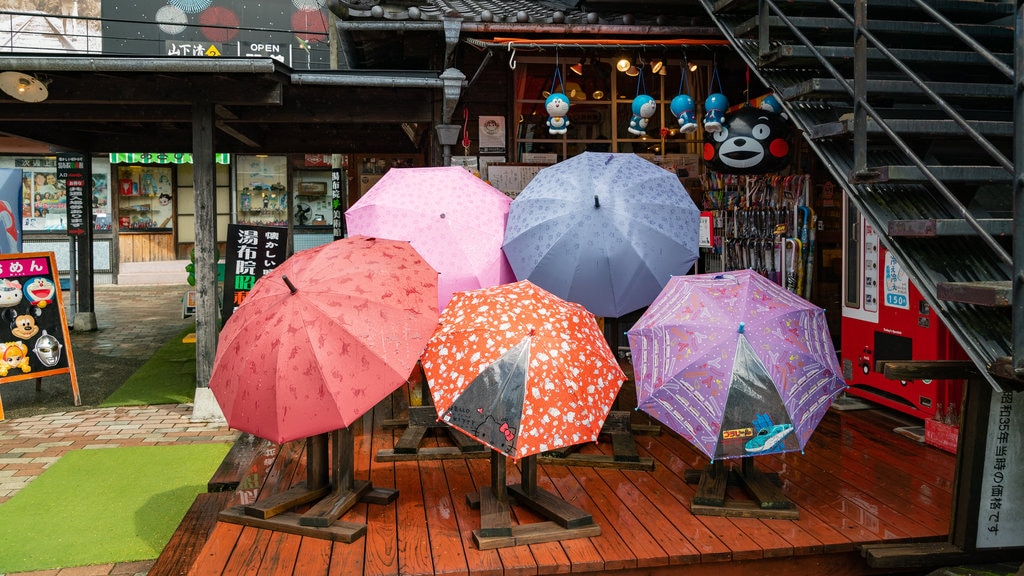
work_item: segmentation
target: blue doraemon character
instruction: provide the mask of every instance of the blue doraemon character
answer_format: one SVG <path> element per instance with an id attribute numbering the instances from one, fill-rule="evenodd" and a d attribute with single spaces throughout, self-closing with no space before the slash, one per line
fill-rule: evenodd
<path id="1" fill-rule="evenodd" d="M 703 123 L 705 132 L 712 133 L 718 132 L 722 129 L 722 125 L 726 111 L 728 108 L 728 99 L 724 94 L 718 93 L 713 93 L 707 97 L 704 104 L 705 112 Z"/>
<path id="2" fill-rule="evenodd" d="M 670 104 L 670 110 L 673 116 L 677 118 L 681 133 L 687 134 L 697 131 L 697 125 L 695 107 L 695 103 L 690 95 L 680 94 L 673 98 Z"/>
<path id="3" fill-rule="evenodd" d="M 567 116 L 570 106 L 570 100 L 565 94 L 558 92 L 549 95 L 545 102 L 545 109 L 550 117 L 546 121 L 550 134 L 565 134 L 570 123 Z"/>
<path id="4" fill-rule="evenodd" d="M 650 118 L 655 112 L 657 107 L 655 99 L 648 95 L 639 95 L 632 101 L 632 116 L 627 131 L 636 135 L 644 135 Z"/>

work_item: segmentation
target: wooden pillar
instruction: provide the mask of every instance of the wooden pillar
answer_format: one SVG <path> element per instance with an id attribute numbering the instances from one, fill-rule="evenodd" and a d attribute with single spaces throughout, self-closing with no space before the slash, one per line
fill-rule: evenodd
<path id="1" fill-rule="evenodd" d="M 196 376 L 197 388 L 208 388 L 216 350 L 219 322 L 217 295 L 217 249 L 215 169 L 213 143 L 213 103 L 200 94 L 193 103 L 193 158 L 194 180 L 195 244 L 196 334 Z"/>

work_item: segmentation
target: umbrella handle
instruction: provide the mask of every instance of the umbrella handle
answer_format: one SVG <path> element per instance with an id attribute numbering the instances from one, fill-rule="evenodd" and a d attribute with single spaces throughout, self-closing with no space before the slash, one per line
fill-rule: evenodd
<path id="1" fill-rule="evenodd" d="M 297 289 L 287 276 L 283 275 L 282 274 L 282 279 L 289 289 L 291 293 L 291 294 L 295 294 L 297 291 Z"/>

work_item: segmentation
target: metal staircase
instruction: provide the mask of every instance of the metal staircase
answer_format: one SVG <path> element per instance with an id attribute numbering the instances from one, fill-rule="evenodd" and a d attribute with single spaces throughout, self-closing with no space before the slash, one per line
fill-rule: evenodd
<path id="1" fill-rule="evenodd" d="M 783 106 L 837 183 L 843 186 L 848 199 L 882 235 L 883 245 L 898 257 L 908 275 L 995 390 L 1020 390 L 1024 353 L 1012 326 L 1022 316 L 1013 304 L 1011 278 L 1021 276 L 1021 265 L 1014 262 L 1014 180 L 1016 174 L 1014 148 L 1020 153 L 1024 118 L 1015 125 L 1015 26 L 1018 16 L 1016 3 L 944 0 L 699 0 L 754 73 L 783 100 Z"/>

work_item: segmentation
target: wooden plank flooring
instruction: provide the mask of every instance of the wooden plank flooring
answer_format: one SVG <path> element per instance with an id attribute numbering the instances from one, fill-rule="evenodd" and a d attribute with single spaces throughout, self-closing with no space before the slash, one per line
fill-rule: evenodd
<path id="1" fill-rule="evenodd" d="M 599 536 L 489 550 L 477 550 L 471 533 L 480 527 L 480 511 L 471 509 L 466 497 L 491 484 L 488 458 L 379 462 L 374 457 L 379 450 L 392 449 L 404 430 L 385 427 L 383 423 L 405 413 L 400 391 L 354 425 L 356 479 L 369 479 L 375 487 L 398 489 L 398 499 L 388 505 L 358 504 L 341 517 L 343 521 L 367 523 L 366 537 L 349 544 L 218 522 L 188 573 L 193 576 L 276 575 L 416 575 L 469 574 L 487 576 L 582 573 L 605 574 L 704 574 L 795 573 L 874 574 L 857 551 L 865 543 L 945 540 L 949 527 L 955 457 L 892 432 L 893 428 L 907 423 L 884 409 L 828 413 L 803 452 L 757 457 L 756 464 L 761 471 L 778 475 L 784 494 L 797 505 L 799 520 L 783 520 L 694 515 L 689 508 L 697 486 L 686 481 L 687 472 L 705 468 L 708 459 L 666 428 L 656 435 L 634 435 L 640 456 L 654 459 L 652 471 L 540 464 L 536 484 L 592 514 L 601 531 Z M 229 505 L 254 502 L 304 480 L 304 442 L 292 442 L 259 454 Z M 513 525 L 544 520 L 523 507 L 513 506 Z M 581 446 L 580 453 L 612 455 L 611 442 Z M 447 435 L 429 431 L 422 446 L 450 446 Z M 508 484 L 520 482 L 520 470 L 509 462 Z M 745 499 L 742 488 L 729 486 L 726 498 Z"/>

